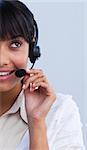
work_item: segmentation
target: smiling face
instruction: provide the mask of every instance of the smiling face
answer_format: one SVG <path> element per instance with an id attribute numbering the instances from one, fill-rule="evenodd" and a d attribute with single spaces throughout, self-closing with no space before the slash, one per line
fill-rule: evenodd
<path id="1" fill-rule="evenodd" d="M 25 69 L 27 64 L 28 59 L 29 45 L 22 37 L 17 37 L 14 39 L 2 41 L 0 41 L 0 92 L 2 91 L 6 91 L 10 90 L 16 86 L 17 84 L 21 84 L 21 80 L 15 76 L 15 72 L 16 70 L 21 68 Z"/>
<path id="2" fill-rule="evenodd" d="M 14 71 L 17 69 L 24 68 L 22 69 L 26 68 L 26 66 L 28 58 L 28 53 L 30 56 L 31 44 L 32 43 L 34 36 L 34 18 L 32 13 L 31 12 L 22 2 L 18 1 L 6 1 L 0 0 L 0 92 L 3 91 L 7 91 L 11 89 L 17 85 L 17 84 L 21 84 L 21 83 L 20 79 L 16 77 Z"/>

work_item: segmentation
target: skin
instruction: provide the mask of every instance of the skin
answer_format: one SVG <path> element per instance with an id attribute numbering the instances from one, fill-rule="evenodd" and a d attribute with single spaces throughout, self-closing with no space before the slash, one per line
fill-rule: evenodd
<path id="1" fill-rule="evenodd" d="M 26 68 L 27 58 L 28 54 L 28 50 L 29 46 L 27 42 L 25 42 L 25 40 L 19 37 L 19 38 L 14 39 L 10 40 L 2 41 L 0 39 L 0 71 L 1 69 L 5 69 L 16 70 L 18 68 Z M 4 113 L 12 106 L 15 101 L 16 96 L 17 98 L 18 93 L 20 93 L 21 89 L 21 84 L 20 79 L 16 78 L 17 77 L 13 74 L 12 78 L 10 80 L 6 80 L 2 82 L 0 79 L 0 116 Z M 18 44 L 20 45 L 17 45 Z"/>
<path id="2" fill-rule="evenodd" d="M 31 69 L 26 70 L 26 68 L 28 57 L 29 44 L 23 39 L 24 38 L 19 37 L 14 40 L 12 40 L 0 41 L 0 69 L 3 68 L 9 68 L 13 70 L 15 70 L 18 68 L 23 68 L 25 69 L 27 73 L 23 79 L 23 87 L 21 84 L 21 79 L 17 78 L 13 72 L 13 75 L 11 79 L 4 82 L 2 83 L 0 80 L 0 116 L 4 113 L 12 106 L 21 90 L 22 89 L 24 90 L 25 98 L 25 103 L 27 115 L 28 123 L 30 138 L 30 150 L 49 150 L 47 138 L 47 134 L 46 136 L 47 130 L 45 120 L 46 117 L 50 109 L 56 98 L 54 90 L 53 90 L 43 72 L 41 69 L 35 69 L 29 70 Z"/>

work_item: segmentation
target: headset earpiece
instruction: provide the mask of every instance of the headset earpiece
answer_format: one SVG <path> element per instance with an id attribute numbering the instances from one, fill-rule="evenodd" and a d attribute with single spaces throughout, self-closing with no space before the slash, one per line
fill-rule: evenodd
<path id="1" fill-rule="evenodd" d="M 30 50 L 29 56 L 31 63 L 35 63 L 35 62 L 41 55 L 40 51 L 40 47 L 39 46 L 35 46 L 31 49 Z"/>
<path id="2" fill-rule="evenodd" d="M 34 54 L 32 61 L 33 64 L 41 55 L 40 51 L 40 47 L 39 46 L 35 46 L 33 50 L 33 56 Z"/>
<path id="3" fill-rule="evenodd" d="M 32 40 L 29 44 L 29 56 L 31 63 L 33 63 L 32 67 L 30 68 L 33 68 L 35 62 L 41 55 L 40 51 L 40 47 L 38 45 L 37 47 L 38 37 L 38 28 L 37 24 L 35 20 L 33 20 L 34 22 L 34 35 Z"/>

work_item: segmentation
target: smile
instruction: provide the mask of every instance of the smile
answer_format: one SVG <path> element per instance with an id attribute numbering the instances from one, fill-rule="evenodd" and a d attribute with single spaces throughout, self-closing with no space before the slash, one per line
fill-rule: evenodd
<path id="1" fill-rule="evenodd" d="M 14 71 L 9 71 L 11 72 L 0 72 L 0 80 L 3 81 L 11 79 L 14 75 Z"/>
<path id="2" fill-rule="evenodd" d="M 11 74 L 12 73 L 14 72 L 12 71 L 8 72 L 0 72 L 0 76 L 6 76 Z"/>

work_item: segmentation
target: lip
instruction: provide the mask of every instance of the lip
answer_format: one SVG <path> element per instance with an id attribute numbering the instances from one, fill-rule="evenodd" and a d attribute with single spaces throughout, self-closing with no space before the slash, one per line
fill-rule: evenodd
<path id="1" fill-rule="evenodd" d="M 12 73 L 8 75 L 6 75 L 0 76 L 0 81 L 3 81 L 11 79 L 14 74 L 15 71 L 9 70 L 11 71 L 4 70 L 2 71 L 0 69 L 0 72 L 10 72 L 12 71 Z"/>
<path id="2" fill-rule="evenodd" d="M 10 69 L 12 70 L 8 69 L 0 69 L 0 72 L 10 72 L 15 70 Z"/>

